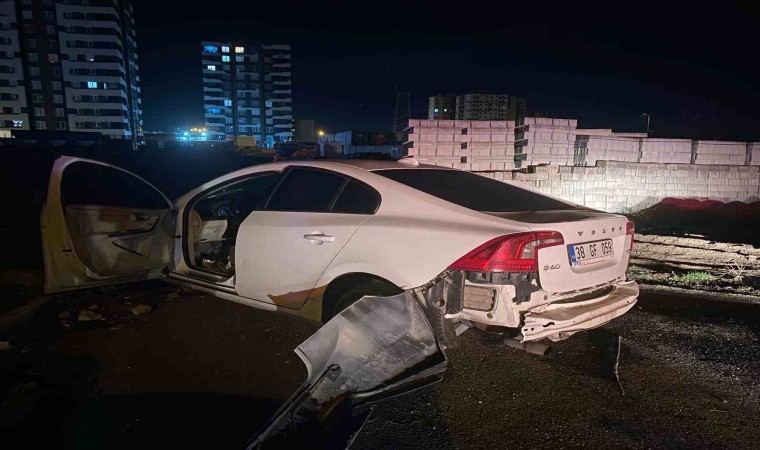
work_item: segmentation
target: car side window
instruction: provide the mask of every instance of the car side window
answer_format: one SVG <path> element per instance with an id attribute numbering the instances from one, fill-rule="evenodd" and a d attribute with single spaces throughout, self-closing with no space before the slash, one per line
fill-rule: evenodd
<path id="1" fill-rule="evenodd" d="M 331 211 L 339 213 L 366 214 L 374 214 L 379 206 L 378 196 L 372 190 L 357 182 L 351 181 L 343 188 Z"/>
<path id="2" fill-rule="evenodd" d="M 84 162 L 75 162 L 65 168 L 60 185 L 62 201 L 64 206 L 72 204 L 149 209 L 165 209 L 170 208 L 163 196 L 148 184 L 132 175 L 123 171 L 110 167 Z"/>
<path id="3" fill-rule="evenodd" d="M 279 177 L 279 173 L 266 173 L 256 174 L 245 179 L 233 182 L 223 188 L 212 191 L 206 194 L 194 203 L 193 209 L 200 214 L 204 220 L 211 220 L 215 218 L 235 216 L 241 221 L 253 211 L 262 209 L 267 200 Z"/>
<path id="4" fill-rule="evenodd" d="M 266 208 L 267 210 L 282 211 L 325 212 L 329 211 L 333 199 L 346 180 L 341 176 L 324 171 L 300 168 L 291 168 L 272 196 Z"/>

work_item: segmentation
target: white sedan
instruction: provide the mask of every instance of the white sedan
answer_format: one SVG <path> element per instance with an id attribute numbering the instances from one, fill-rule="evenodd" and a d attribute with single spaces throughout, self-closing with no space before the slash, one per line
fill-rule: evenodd
<path id="1" fill-rule="evenodd" d="M 419 164 L 411 158 L 398 161 L 342 160 L 287 161 L 248 167 L 210 181 L 172 202 L 154 186 L 133 173 L 101 162 L 65 156 L 55 162 L 42 218 L 47 293 L 100 285 L 162 277 L 176 283 L 257 308 L 282 311 L 324 322 L 365 296 L 392 296 L 406 292 L 421 303 L 439 342 L 449 346 L 455 339 L 453 323 L 512 328 L 523 342 L 547 338 L 559 341 L 575 332 L 600 326 L 631 309 L 638 296 L 637 284 L 624 278 L 635 229 L 625 217 L 592 210 L 513 185 L 462 171 Z"/>

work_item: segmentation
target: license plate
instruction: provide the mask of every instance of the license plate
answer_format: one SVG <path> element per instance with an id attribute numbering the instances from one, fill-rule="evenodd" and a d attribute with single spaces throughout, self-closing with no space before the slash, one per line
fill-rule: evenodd
<path id="1" fill-rule="evenodd" d="M 603 240 L 579 244 L 567 245 L 571 266 L 585 266 L 597 263 L 610 256 L 615 255 L 611 238 Z"/>

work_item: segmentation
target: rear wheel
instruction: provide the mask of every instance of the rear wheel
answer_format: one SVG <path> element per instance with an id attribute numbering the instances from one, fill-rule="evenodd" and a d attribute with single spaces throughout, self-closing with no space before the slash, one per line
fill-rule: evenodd
<path id="1" fill-rule="evenodd" d="M 353 287 L 342 294 L 336 303 L 330 315 L 326 321 L 338 314 L 365 296 L 376 296 L 380 297 L 396 295 L 404 291 L 392 285 L 378 281 L 375 281 Z"/>

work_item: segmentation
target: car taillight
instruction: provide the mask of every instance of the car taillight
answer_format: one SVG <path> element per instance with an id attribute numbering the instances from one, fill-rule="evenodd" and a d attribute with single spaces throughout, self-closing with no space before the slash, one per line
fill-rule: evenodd
<path id="1" fill-rule="evenodd" d="M 633 221 L 629 221 L 627 222 L 626 231 L 626 235 L 630 236 L 630 242 L 629 251 L 632 251 L 634 246 L 635 229 L 635 225 Z"/>
<path id="2" fill-rule="evenodd" d="M 514 234 L 503 236 L 490 240 L 467 254 L 449 266 L 449 269 L 488 272 L 530 272 L 538 270 L 537 251 L 542 248 L 565 244 L 561 233 L 554 231 L 540 231 Z"/>

